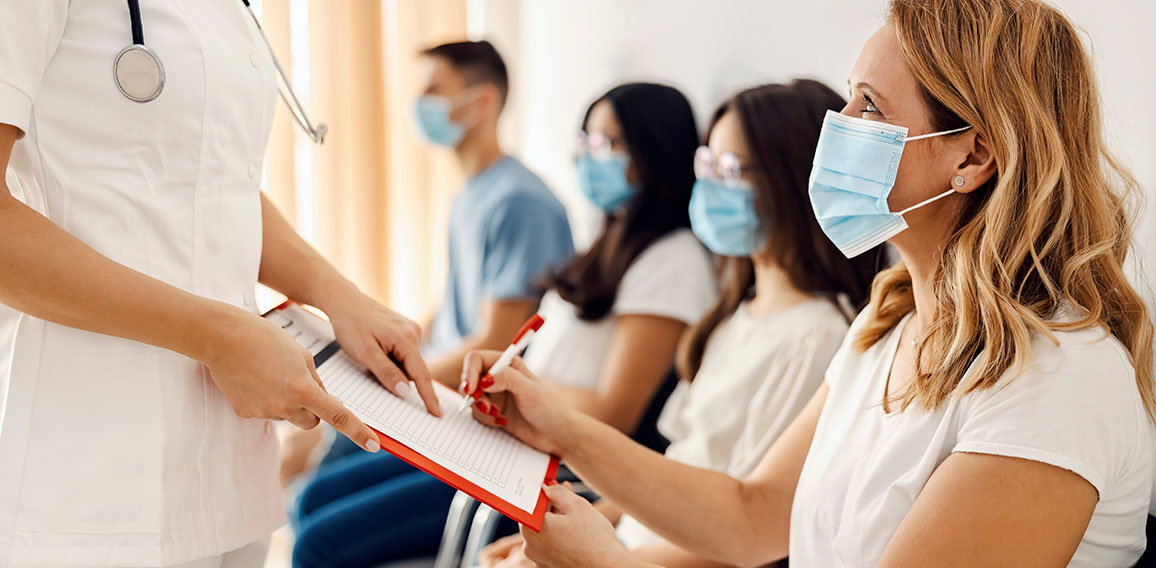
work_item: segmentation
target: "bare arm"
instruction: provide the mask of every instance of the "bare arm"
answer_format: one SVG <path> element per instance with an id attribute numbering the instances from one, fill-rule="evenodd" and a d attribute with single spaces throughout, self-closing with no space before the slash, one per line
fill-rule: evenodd
<path id="1" fill-rule="evenodd" d="M 1077 474 L 1048 464 L 1016 458 L 981 454 L 954 453 L 935 470 L 889 543 L 880 563 L 881 567 L 919 566 L 938 567 L 1027 567 L 1067 566 L 1085 532 L 1098 499 L 1095 488 Z"/>
<path id="2" fill-rule="evenodd" d="M 571 406 L 624 432 L 633 432 L 654 395 L 671 370 L 680 337 L 687 327 L 684 322 L 665 317 L 638 315 L 624 315 L 616 318 L 610 350 L 604 360 L 596 390 L 551 384 Z"/>
<path id="3" fill-rule="evenodd" d="M 492 386 L 485 388 L 487 404 L 496 406 L 507 420 L 505 428 L 514 435 L 540 449 L 560 455 L 594 489 L 666 539 L 694 553 L 733 564 L 757 566 L 783 557 L 787 554 L 789 517 L 795 488 L 829 389 L 824 384 L 775 444 L 749 478 L 740 481 L 726 475 L 679 464 L 637 444 L 617 430 L 571 409 L 555 394 L 538 382 L 519 359 L 511 368 L 497 375 Z M 474 389 L 484 366 L 497 358 L 496 352 L 467 357 L 468 392 Z M 540 549 L 566 552 L 565 537 Z M 552 538 L 548 522 L 542 533 L 527 538 L 527 542 Z M 474 416 L 483 423 L 495 425 L 495 418 L 475 410 Z"/>
<path id="4" fill-rule="evenodd" d="M 13 197 L 5 184 L 0 194 L 0 267 L 0 302 L 31 316 L 69 327 L 138 341 L 180 353 L 204 363 L 239 416 L 286 419 L 308 429 L 324 418 L 363 447 L 376 449 L 375 434 L 318 385 L 310 356 L 277 327 L 235 306 L 199 297 L 110 260 Z M 0 123 L 0 169 L 5 171 L 20 130 Z"/>
<path id="5" fill-rule="evenodd" d="M 487 301 L 480 307 L 478 329 L 464 340 L 460 346 L 447 353 L 440 355 L 430 363 L 431 372 L 438 381 L 456 390 L 461 382 L 463 360 L 466 354 L 475 350 L 504 350 L 521 327 L 537 308 L 539 302 L 532 300 L 510 300 L 508 301 Z"/>
<path id="6" fill-rule="evenodd" d="M 790 512 L 794 493 L 828 390 L 824 384 L 748 478 L 740 481 L 721 473 L 686 466 L 644 449 L 623 436 L 600 425 L 584 425 L 580 430 L 573 449 L 564 456 L 570 467 L 599 493 L 663 537 L 695 554 L 737 565 L 757 566 L 785 557 L 787 553 Z"/>
<path id="7" fill-rule="evenodd" d="M 320 308 L 329 316 L 343 350 L 370 369 L 382 384 L 397 394 L 404 396 L 409 380 L 413 381 L 429 412 L 438 416 L 440 412 L 430 373 L 419 352 L 421 332 L 415 323 L 386 308 L 361 292 L 297 234 L 272 203 L 262 194 L 263 245 L 259 277 L 261 282 L 294 300 Z"/>
<path id="8" fill-rule="evenodd" d="M 29 315 L 66 326 L 129 339 L 168 349 L 202 361 L 208 358 L 214 344 L 222 334 L 221 323 L 243 319 L 247 315 L 243 310 L 191 294 L 121 265 L 100 254 L 12 196 L 4 180 L 0 179 L 0 267 L 0 302 Z M 0 123 L 0 171 L 5 171 L 20 130 L 12 126 Z M 191 313 L 203 314 L 207 317 L 189 319 Z"/>

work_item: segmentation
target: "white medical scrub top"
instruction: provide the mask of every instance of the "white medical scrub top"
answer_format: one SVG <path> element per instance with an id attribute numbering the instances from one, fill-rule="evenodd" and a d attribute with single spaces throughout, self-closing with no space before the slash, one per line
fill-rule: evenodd
<path id="1" fill-rule="evenodd" d="M 141 105 L 122 97 L 113 79 L 113 59 L 130 41 L 130 21 L 125 0 L 5 0 L 0 3 L 0 122 L 18 126 L 26 135 L 16 143 L 6 179 L 14 195 L 111 260 L 193 293 L 255 311 L 254 292 L 261 252 L 260 172 L 275 101 L 275 79 L 270 55 L 241 0 L 149 0 L 140 2 L 146 42 L 164 61 L 168 84 L 157 100 Z M 277 479 L 277 443 L 271 422 L 237 417 L 203 365 L 175 353 L 139 343 L 53 324 L 6 309 L 0 310 L 0 566 L 150 566 L 174 564 L 226 552 L 263 538 L 284 522 Z"/>

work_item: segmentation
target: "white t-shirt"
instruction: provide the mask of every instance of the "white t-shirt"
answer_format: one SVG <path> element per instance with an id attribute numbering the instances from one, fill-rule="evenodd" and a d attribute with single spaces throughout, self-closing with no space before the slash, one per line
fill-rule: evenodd
<path id="1" fill-rule="evenodd" d="M 680 382 L 663 409 L 658 425 L 661 433 L 672 442 L 665 452 L 666 457 L 692 466 L 724 472 L 736 478 L 747 477 L 775 441 L 804 407 L 822 383 L 828 365 L 841 344 L 848 327 L 847 317 L 830 300 L 812 299 L 766 317 L 752 316 L 745 302 L 710 335 L 700 368 L 693 382 Z M 629 515 L 624 515 L 617 528 L 619 538 L 627 548 L 633 549 L 660 539 L 656 534 Z"/>
<path id="2" fill-rule="evenodd" d="M 826 378 L 830 391 L 797 487 L 791 516 L 790 551 L 792 566 L 875 566 L 923 487 L 936 468 L 953 452 L 983 453 L 1033 460 L 1070 470 L 1087 480 L 1099 492 L 1099 501 L 1069 567 L 1103 568 L 1132 566 L 1145 548 L 1145 525 L 1152 486 L 1154 429 L 1142 405 L 1129 355 L 1118 340 L 1100 329 L 1056 333 L 1057 346 L 1041 335 L 1031 342 L 1032 365 L 1017 376 L 1007 373 L 996 386 L 948 401 L 933 414 L 914 404 L 903 412 L 884 413 L 880 402 L 904 321 L 868 350 L 860 354 L 849 345 L 863 316 L 853 324 L 847 341 L 834 358 Z"/>
<path id="3" fill-rule="evenodd" d="M 553 290 L 544 295 L 539 312 L 546 321 L 525 356 L 525 363 L 535 374 L 545 380 L 568 386 L 592 389 L 598 386 L 603 361 L 612 340 L 616 316 L 633 315 L 663 316 L 692 325 L 700 319 L 715 301 L 717 292 L 711 256 L 689 229 L 679 229 L 657 240 L 637 256 L 622 278 L 614 304 L 609 315 L 597 321 L 583 321 L 577 315 L 575 306 L 565 301 Z"/>

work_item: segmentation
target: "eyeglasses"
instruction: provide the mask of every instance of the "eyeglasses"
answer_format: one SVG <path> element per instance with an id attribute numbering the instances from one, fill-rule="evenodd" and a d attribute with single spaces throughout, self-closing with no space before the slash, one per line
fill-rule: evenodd
<path id="1" fill-rule="evenodd" d="M 600 132 L 580 132 L 577 136 L 577 149 L 579 153 L 585 153 L 597 159 L 604 159 L 615 153 L 625 153 L 625 141 L 620 137 L 613 137 Z"/>
<path id="2" fill-rule="evenodd" d="M 714 179 L 722 181 L 727 185 L 739 187 L 751 187 L 750 182 L 743 179 L 744 171 L 758 171 L 757 167 L 742 164 L 740 160 L 734 153 L 726 152 L 716 156 L 714 152 L 707 146 L 701 146 L 695 151 L 694 162 L 694 173 L 698 179 Z"/>

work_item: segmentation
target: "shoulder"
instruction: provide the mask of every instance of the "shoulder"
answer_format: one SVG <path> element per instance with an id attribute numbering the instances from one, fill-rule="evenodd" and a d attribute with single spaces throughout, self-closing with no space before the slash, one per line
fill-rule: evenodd
<path id="1" fill-rule="evenodd" d="M 888 356 L 887 347 L 890 343 L 891 333 L 886 334 L 871 346 L 865 349 L 856 348 L 855 343 L 862 330 L 872 319 L 872 306 L 868 305 L 856 315 L 843 334 L 836 352 L 833 357 L 826 376 L 826 380 L 833 394 L 840 392 L 846 387 L 850 390 L 869 388 L 874 378 L 873 373 L 882 372 L 877 366 Z M 858 384 L 858 389 L 850 388 Z"/>
<path id="2" fill-rule="evenodd" d="M 698 240 L 689 228 L 679 228 L 657 239 L 638 255 L 628 270 L 628 274 L 632 272 L 647 272 L 661 266 L 679 266 L 684 268 L 689 272 L 700 273 L 704 272 L 709 275 L 713 272 L 713 263 L 711 255 Z"/>
<path id="3" fill-rule="evenodd" d="M 871 313 L 873 309 L 873 304 L 868 304 L 854 316 L 849 326 L 848 332 L 848 336 L 857 333 L 862 330 L 865 325 L 871 320 Z"/>
<path id="4" fill-rule="evenodd" d="M 493 193 L 495 210 L 511 209 L 520 211 L 525 210 L 534 210 L 538 212 L 565 216 L 565 211 L 561 203 L 543 180 L 514 157 L 506 157 L 497 166 L 493 182 L 497 189 Z"/>
<path id="5" fill-rule="evenodd" d="M 712 256 L 697 239 L 689 228 L 679 228 L 654 241 L 636 257 L 624 275 L 619 292 L 638 287 L 645 289 L 651 288 L 656 281 L 686 289 L 709 290 L 712 296 L 716 288 Z"/>
<path id="6" fill-rule="evenodd" d="M 841 338 L 847 333 L 850 325 L 849 316 L 834 302 L 826 298 L 815 297 L 793 308 L 789 322 L 792 326 L 806 333 L 814 333 L 826 335 L 837 335 Z"/>
<path id="7" fill-rule="evenodd" d="M 711 257 L 689 229 L 683 228 L 674 231 L 655 241 L 637 256 L 624 275 L 620 284 L 614 310 L 618 315 L 633 314 L 664 315 L 691 324 L 699 320 L 714 301 L 717 293 Z"/>
<path id="8" fill-rule="evenodd" d="M 1056 331 L 1051 338 L 1044 334 L 1034 334 L 1025 364 L 1018 368 L 1009 368 L 987 396 L 993 397 L 1006 396 L 1025 391 L 1053 391 L 1055 395 L 1092 396 L 1095 402 L 1107 404 L 1124 404 L 1139 401 L 1139 392 L 1135 380 L 1135 371 L 1128 352 L 1116 337 L 1101 327 L 1071 331 Z"/>
<path id="9" fill-rule="evenodd" d="M 1130 356 L 1120 341 L 1103 328 L 1055 332 L 1051 338 L 1042 333 L 1033 338 L 1026 363 L 1017 368 L 1009 368 L 994 386 L 962 396 L 959 403 L 961 412 L 958 451 L 993 453 L 1042 461 L 1074 471 L 1089 481 L 1103 496 L 1107 486 L 1127 472 L 1135 460 L 1143 458 L 1151 451 L 1151 424 L 1143 405 Z"/>

